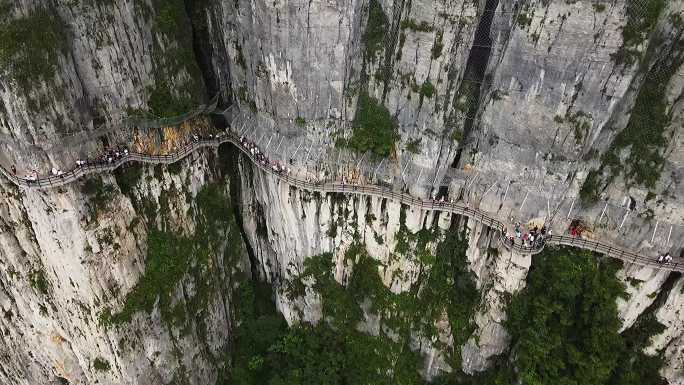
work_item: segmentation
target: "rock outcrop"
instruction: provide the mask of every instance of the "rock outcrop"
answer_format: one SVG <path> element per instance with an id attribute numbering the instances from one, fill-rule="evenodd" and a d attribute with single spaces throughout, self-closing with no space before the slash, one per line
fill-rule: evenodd
<path id="1" fill-rule="evenodd" d="M 190 111 L 219 93 L 222 107 L 233 104 L 258 118 L 259 134 L 247 123 L 245 135 L 284 140 L 270 150 L 295 159 L 293 168 L 301 172 L 302 160 L 339 165 L 339 144 L 351 143 L 362 111 L 376 111 L 393 128 L 383 162 L 384 179 L 423 197 L 442 184 L 453 197 L 514 220 L 552 220 L 555 231 L 564 231 L 569 220 L 583 221 L 591 234 L 649 253 L 682 250 L 682 74 L 682 1 L 458 0 L 318 0 L 299 2 L 260 0 L 212 1 L 150 0 L 115 2 L 34 1 L 0 2 L 0 83 L 0 166 L 16 165 L 19 172 L 68 168 L 77 159 L 94 155 L 123 138 L 135 138 L 132 147 L 154 152 L 169 151 L 189 130 L 206 129 L 206 121 L 194 121 L 179 130 L 134 130 Z M 523 289 L 531 260 L 499 249 L 490 229 L 467 219 L 402 207 L 398 203 L 365 196 L 320 195 L 292 188 L 239 162 L 230 189 L 213 155 L 198 155 L 169 170 L 146 167 L 132 185 L 106 174 L 99 185 L 84 187 L 88 181 L 49 191 L 20 190 L 0 180 L 0 305 L 1 309 L 0 382 L 28 384 L 67 380 L 71 383 L 168 383 L 182 375 L 192 384 L 213 382 L 223 366 L 218 356 L 230 344 L 230 271 L 250 270 L 279 289 L 311 257 L 328 251 L 337 256 L 335 278 L 342 283 L 349 274 L 341 256 L 352 242 L 361 241 L 372 258 L 382 262 L 381 280 L 396 294 L 410 288 L 416 267 L 408 260 L 394 257 L 398 232 L 404 227 L 411 232 L 430 227 L 448 229 L 453 222 L 468 230 L 467 258 L 481 297 L 473 322 L 476 327 L 461 348 L 461 369 L 470 374 L 484 369 L 509 344 L 505 327 L 507 297 Z M 253 260 L 235 243 L 215 246 L 235 253 L 231 265 L 220 259 L 204 266 L 221 279 L 207 283 L 202 274 L 179 277 L 167 299 L 113 326 L 106 321 L 126 309 L 127 299 L 145 276 L 149 237 L 155 228 L 190 237 L 205 223 L 197 194 L 218 182 L 224 195 L 239 188 L 240 217 Z M 673 383 L 682 383 L 681 284 L 666 273 L 627 265 L 620 273 L 630 297 L 617 302 L 624 330 L 649 311 L 669 328 L 653 339 L 652 352 L 665 355 L 664 375 Z M 277 306 L 289 322 L 321 320 L 320 302 L 313 294 L 292 302 L 276 289 Z M 451 369 L 434 345 L 416 341 L 426 360 L 425 377 Z M 453 343 L 445 319 L 439 321 L 441 343 Z M 210 285 L 212 296 L 198 303 L 194 299 Z M 349 169 L 369 158 L 359 155 L 348 164 Z M 169 306 L 188 317 L 168 317 Z M 230 222 L 225 232 L 234 232 L 238 224 Z M 368 331 L 380 327 L 369 318 Z"/>
<path id="2" fill-rule="evenodd" d="M 179 166 L 176 173 L 146 166 L 137 179 L 107 175 L 54 190 L 20 190 L 2 181 L 0 252 L 0 305 L 3 315 L 0 320 L 2 330 L 0 384 L 40 384 L 59 383 L 82 384 L 140 384 L 165 383 L 183 379 L 195 384 L 211 382 L 225 363 L 222 358 L 230 342 L 230 274 L 246 262 L 245 248 L 239 244 L 228 244 L 229 233 L 237 231 L 234 223 L 226 228 L 218 255 L 228 255 L 233 259 L 217 259 L 207 263 L 198 273 L 180 277 L 169 293 L 168 308 L 158 307 L 133 311 L 129 322 L 116 324 L 105 321 L 104 315 L 108 310 L 114 313 L 125 310 L 128 293 L 134 291 L 150 268 L 147 262 L 151 252 L 150 236 L 157 228 L 183 235 L 199 234 L 205 220 L 197 199 L 202 190 L 211 183 L 220 183 L 210 157 L 199 155 Z M 184 315 L 179 319 L 166 317 L 172 310 Z M 91 191 L 90 182 L 97 183 L 97 190 Z M 202 267 L 201 262 L 193 260 L 189 264 Z M 160 263 L 173 264 L 175 260 L 165 259 Z M 164 285 L 160 282 L 149 282 L 154 285 Z"/>

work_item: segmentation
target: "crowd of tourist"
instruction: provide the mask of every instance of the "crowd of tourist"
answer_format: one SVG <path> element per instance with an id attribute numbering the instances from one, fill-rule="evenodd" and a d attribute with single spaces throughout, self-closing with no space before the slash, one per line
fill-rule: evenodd
<path id="1" fill-rule="evenodd" d="M 76 160 L 76 170 L 83 167 L 100 166 L 112 164 L 129 155 L 129 150 L 123 146 L 106 148 L 104 152 L 96 157 Z M 257 145 L 242 135 L 239 139 L 241 145 L 248 150 L 258 163 L 266 167 L 270 168 L 277 173 L 290 173 L 290 168 L 286 167 L 279 162 L 270 160 L 260 149 Z M 192 132 L 185 141 L 185 144 L 196 143 L 203 140 L 212 140 L 225 135 L 224 133 L 201 135 Z M 34 169 L 24 175 L 23 179 L 29 183 L 36 182 L 41 178 L 37 170 Z M 58 168 L 53 167 L 49 172 L 48 176 L 63 178 L 67 174 Z M 14 176 L 17 176 L 17 170 L 15 165 L 12 165 L 11 171 Z"/>
<path id="2" fill-rule="evenodd" d="M 551 230 L 544 225 L 540 228 L 536 225 L 528 231 L 524 230 L 520 222 L 515 222 L 513 234 L 508 234 L 506 239 L 513 246 L 519 241 L 523 248 L 536 249 L 544 245 L 547 235 L 551 235 Z M 256 162 L 278 174 L 289 174 L 292 170 L 278 161 L 269 159 L 259 146 L 244 136 L 239 137 L 239 144 L 249 152 Z M 96 157 L 76 160 L 75 170 L 85 167 L 110 165 L 128 156 L 130 151 L 124 146 L 106 148 L 104 152 Z M 204 135 L 193 133 L 184 139 L 185 144 L 196 143 L 202 140 L 211 140 L 220 138 L 224 133 Z M 453 199 L 449 199 L 445 193 L 437 196 L 436 192 L 432 192 L 432 201 L 441 206 L 447 203 L 453 203 Z M 38 171 L 34 169 L 24 175 L 23 179 L 27 182 L 34 183 L 40 179 Z M 568 229 L 569 234 L 574 237 L 579 237 L 582 230 L 581 226 L 573 222 Z M 657 263 L 662 264 L 672 263 L 673 258 L 669 253 L 657 255 Z M 49 172 L 49 176 L 62 178 L 67 174 L 53 166 Z M 16 177 L 17 173 L 16 165 L 11 165 L 11 173 Z M 342 175 L 342 185 L 349 183 L 347 177 Z M 312 182 L 308 176 L 307 181 Z"/>
<path id="3" fill-rule="evenodd" d="M 660 264 L 665 264 L 670 263 L 673 259 L 669 252 L 665 254 L 660 254 L 657 259 L 657 262 Z"/>
<path id="4" fill-rule="evenodd" d="M 536 225 L 528 231 L 523 231 L 522 226 L 520 222 L 516 222 L 514 225 L 514 234 L 508 236 L 508 240 L 512 245 L 516 244 L 516 240 L 519 239 L 521 243 L 524 248 L 538 248 L 544 245 L 547 234 L 550 235 L 552 230 L 547 230 L 546 226 L 542 225 L 541 229 Z"/>
<path id="5" fill-rule="evenodd" d="M 279 174 L 285 173 L 288 174 L 290 173 L 290 168 L 283 165 L 278 161 L 271 161 L 260 149 L 256 144 L 248 139 L 244 136 L 241 136 L 239 139 L 240 144 L 249 151 L 256 161 L 265 167 L 271 168 L 275 172 Z"/>
<path id="6" fill-rule="evenodd" d="M 127 147 L 123 146 L 117 146 L 115 147 L 107 147 L 104 152 L 93 158 L 80 159 L 76 160 L 76 166 L 72 171 L 85 167 L 100 166 L 110 165 L 129 155 L 129 151 Z M 186 145 L 192 142 L 197 142 L 202 140 L 218 138 L 223 134 L 210 134 L 206 136 L 193 133 L 188 136 L 184 142 Z M 31 183 L 36 182 L 44 177 L 40 177 L 38 171 L 34 169 L 30 172 L 26 173 L 23 178 L 25 181 Z M 67 174 L 56 167 L 50 169 L 47 177 L 57 177 L 62 178 Z M 13 176 L 17 176 L 17 170 L 15 165 L 11 165 L 11 171 Z"/>
<path id="7" fill-rule="evenodd" d="M 122 158 L 127 156 L 129 153 L 128 148 L 121 146 L 114 148 L 106 148 L 104 152 L 93 159 L 87 158 L 84 160 L 80 159 L 76 160 L 76 166 L 74 170 L 84 167 L 99 165 L 104 165 L 111 164 Z M 23 179 L 30 183 L 37 182 L 40 178 L 37 170 L 34 169 L 24 175 Z M 62 170 L 55 167 L 52 167 L 49 171 L 48 176 L 63 178 L 66 174 Z M 12 165 L 11 170 L 13 176 L 17 176 L 17 170 L 15 165 Z"/>

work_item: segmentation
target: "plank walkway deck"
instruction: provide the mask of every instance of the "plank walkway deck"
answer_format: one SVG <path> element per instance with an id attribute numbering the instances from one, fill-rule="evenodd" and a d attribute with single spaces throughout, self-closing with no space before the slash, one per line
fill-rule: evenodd
<path id="1" fill-rule="evenodd" d="M 212 139 L 197 141 L 169 155 L 150 155 L 132 152 L 110 163 L 102 163 L 88 164 L 65 173 L 60 176 L 51 176 L 32 181 L 13 175 L 7 170 L 0 166 L 0 173 L 17 186 L 27 189 L 47 189 L 60 187 L 75 181 L 87 175 L 112 171 L 127 163 L 134 162 L 157 164 L 170 164 L 176 162 L 201 149 L 217 147 L 225 143 L 232 143 L 257 167 L 267 173 L 274 175 L 285 183 L 303 189 L 325 193 L 338 193 L 368 195 L 389 199 L 420 209 L 441 211 L 466 216 L 498 231 L 498 240 L 506 249 L 525 254 L 536 254 L 542 251 L 546 245 L 565 245 L 598 252 L 613 258 L 629 263 L 673 271 L 684 272 L 684 261 L 677 257 L 669 264 L 659 264 L 653 256 L 644 255 L 601 241 L 561 235 L 548 235 L 544 244 L 536 247 L 524 247 L 519 244 L 512 244 L 506 237 L 506 224 L 483 211 L 469 207 L 463 203 L 440 202 L 414 197 L 406 193 L 394 191 L 384 186 L 347 184 L 335 182 L 320 183 L 308 181 L 291 175 L 279 173 L 257 161 L 247 148 L 241 144 L 237 135 L 231 132 Z"/>

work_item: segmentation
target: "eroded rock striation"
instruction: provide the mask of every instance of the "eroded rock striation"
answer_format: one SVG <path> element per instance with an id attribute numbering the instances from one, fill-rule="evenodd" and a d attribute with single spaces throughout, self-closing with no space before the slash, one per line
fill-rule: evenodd
<path id="1" fill-rule="evenodd" d="M 342 149 L 361 154 L 348 164 L 383 159 L 388 182 L 423 197 L 448 188 L 449 198 L 467 200 L 508 220 L 552 220 L 555 231 L 564 231 L 571 220 L 582 221 L 593 235 L 651 254 L 682 251 L 682 184 L 683 3 L 675 1 L 455 0 L 184 1 L 139 0 L 118 2 L 26 1 L 0 4 L 0 62 L 0 165 L 23 172 L 65 168 L 122 141 L 152 153 L 167 153 L 193 131 L 212 131 L 207 119 L 195 119 L 179 127 L 155 128 L 218 97 L 220 109 L 233 105 L 248 115 L 245 136 L 275 140 L 270 148 L 299 172 L 303 161 L 337 163 Z M 201 152 L 171 167 L 138 166 L 52 190 L 22 190 L 0 180 L 0 329 L 0 383 L 189 383 L 215 383 L 224 374 L 233 336 L 232 277 L 241 272 L 272 284 L 278 309 L 289 323 L 324 321 L 321 299 L 311 291 L 300 297 L 287 296 L 287 283 L 303 271 L 306 259 L 329 252 L 335 260 L 334 278 L 344 285 L 352 272 L 344 254 L 358 243 L 380 264 L 377 273 L 393 294 L 408 292 L 418 281 L 422 265 L 408 255 L 423 230 L 438 234 L 426 247 L 432 253 L 448 231 L 463 231 L 467 269 L 478 294 L 466 334 L 452 329 L 447 314 L 435 322 L 435 339 L 413 332 L 410 345 L 423 356 L 425 379 L 456 369 L 472 375 L 490 367 L 495 357 L 509 349 L 510 336 L 505 327 L 509 298 L 524 289 L 532 260 L 499 247 L 493 231 L 470 219 L 411 208 L 375 197 L 314 194 L 288 185 L 260 172 L 224 146 L 217 153 Z M 664 356 L 663 374 L 672 385 L 682 383 L 682 278 L 663 271 L 626 265 L 617 273 L 629 296 L 616 302 L 623 332 L 651 316 L 667 327 L 651 339 L 647 354 Z M 367 309 L 362 328 L 372 334 L 384 329 L 383 317 Z M 303 142 L 313 144 L 296 155 L 294 149 Z"/>

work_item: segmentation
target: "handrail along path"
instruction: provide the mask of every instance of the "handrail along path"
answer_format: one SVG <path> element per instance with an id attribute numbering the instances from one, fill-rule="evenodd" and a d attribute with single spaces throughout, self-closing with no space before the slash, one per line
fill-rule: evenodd
<path id="1" fill-rule="evenodd" d="M 129 162 L 135 162 L 157 164 L 169 164 L 179 161 L 195 151 L 207 147 L 217 147 L 225 143 L 232 143 L 261 170 L 275 176 L 286 183 L 303 189 L 325 193 L 343 193 L 368 195 L 395 200 L 407 205 L 427 210 L 437 210 L 462 215 L 475 220 L 498 231 L 498 240 L 506 249 L 525 254 L 536 254 L 542 251 L 546 244 L 571 246 L 602 253 L 613 258 L 637 265 L 654 267 L 667 270 L 684 272 L 684 265 L 677 257 L 673 263 L 660 264 L 652 257 L 642 255 L 601 241 L 561 235 L 547 235 L 543 244 L 533 247 L 524 247 L 519 244 L 511 243 L 506 237 L 506 225 L 483 211 L 471 208 L 461 203 L 441 202 L 414 197 L 406 193 L 394 191 L 388 188 L 374 185 L 358 185 L 335 182 L 319 183 L 304 180 L 285 173 L 280 173 L 256 160 L 254 156 L 240 141 L 235 133 L 229 132 L 216 138 L 199 140 L 179 149 L 176 153 L 165 155 L 153 155 L 131 152 L 110 163 L 105 162 L 89 163 L 58 176 L 50 176 L 33 181 L 18 177 L 7 171 L 4 167 L 0 167 L 0 172 L 15 185 L 25 188 L 38 188 L 45 189 L 63 186 L 89 174 L 112 171 Z"/>

